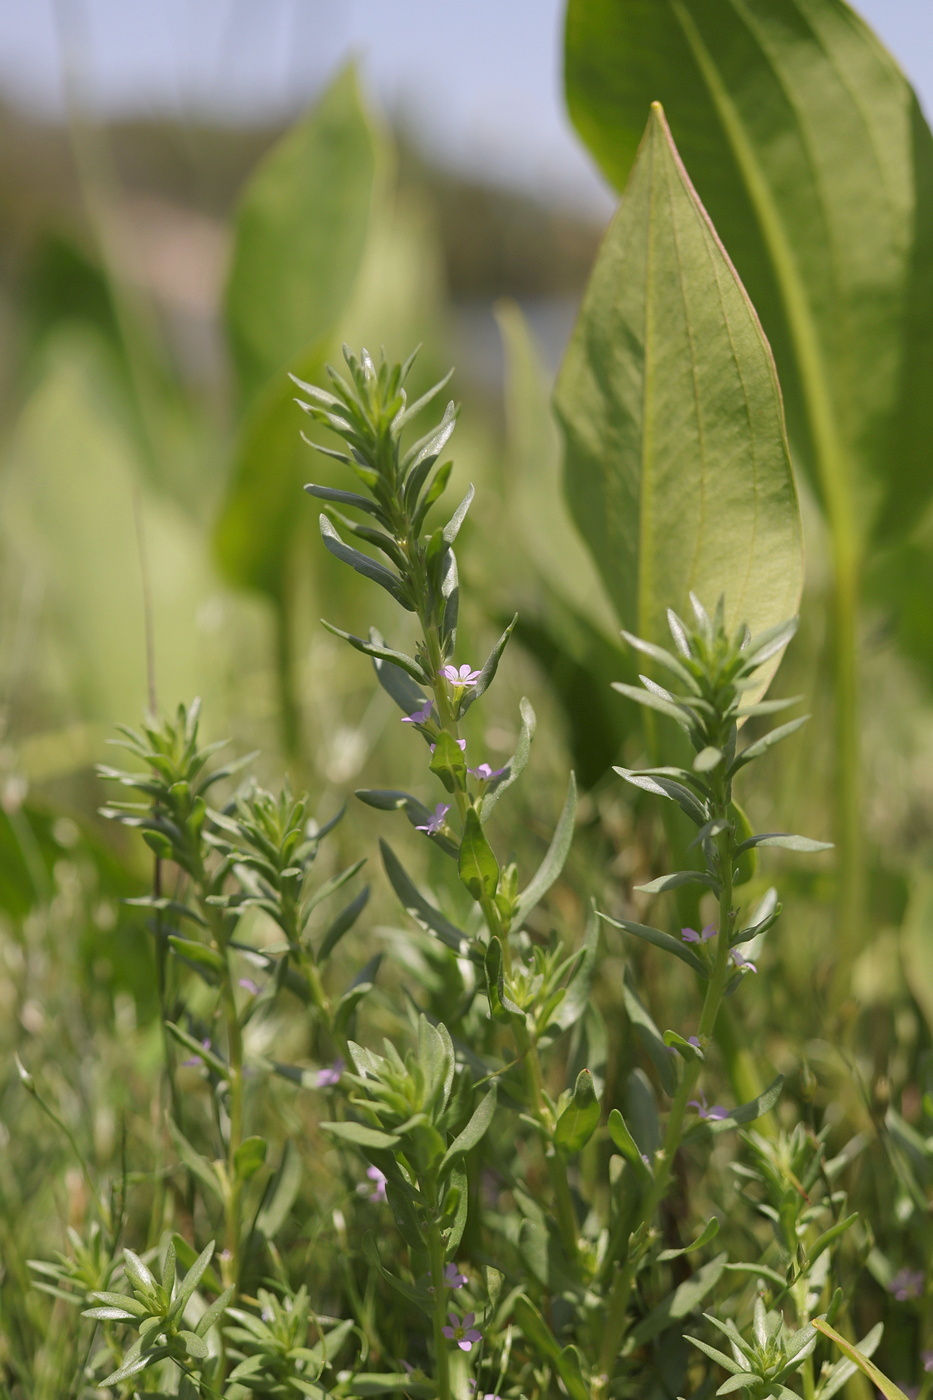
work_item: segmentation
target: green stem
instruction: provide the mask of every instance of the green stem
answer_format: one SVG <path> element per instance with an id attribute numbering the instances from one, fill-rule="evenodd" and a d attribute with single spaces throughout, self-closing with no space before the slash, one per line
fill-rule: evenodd
<path id="1" fill-rule="evenodd" d="M 293 761 L 302 758 L 302 736 L 300 708 L 295 691 L 294 662 L 294 647 L 292 629 L 292 610 L 287 595 L 287 588 L 283 586 L 282 595 L 276 599 L 275 614 L 275 654 L 279 712 L 283 747 L 286 758 Z"/>
<path id="2" fill-rule="evenodd" d="M 445 1262 L 445 1248 L 438 1222 L 437 1181 L 430 1181 L 428 1185 L 432 1219 L 429 1227 L 428 1242 L 433 1294 L 433 1308 L 432 1312 L 437 1394 L 437 1400 L 451 1400 L 451 1389 L 448 1344 L 442 1331 L 447 1321 L 446 1313 L 447 1295 L 444 1278 Z"/>
<path id="3" fill-rule="evenodd" d="M 865 891 L 864 868 L 860 814 L 860 749 L 858 661 L 858 570 L 856 556 L 834 536 L 833 649 L 834 683 L 836 713 L 834 771 L 835 816 L 834 833 L 837 850 L 836 881 L 836 956 L 833 972 L 831 999 L 836 1008 L 848 993 L 852 967 L 861 949 Z"/>
<path id="4" fill-rule="evenodd" d="M 704 1047 L 710 1042 L 722 1002 L 729 973 L 730 940 L 734 925 L 733 898 L 734 834 L 730 826 L 717 837 L 720 890 L 720 911 L 716 953 L 703 1004 L 698 1033 Z M 644 1233 L 667 1194 L 680 1141 L 686 1109 L 700 1073 L 701 1061 L 686 1063 L 671 1105 L 662 1145 L 655 1158 L 653 1187 L 646 1194 L 634 1234 Z M 599 1366 L 601 1377 L 596 1390 L 596 1397 L 604 1397 L 626 1331 L 627 1313 L 634 1273 L 634 1259 L 629 1235 L 628 1256 L 614 1279 L 607 1309 Z M 731 794 L 724 781 L 714 815 L 727 820 Z"/>

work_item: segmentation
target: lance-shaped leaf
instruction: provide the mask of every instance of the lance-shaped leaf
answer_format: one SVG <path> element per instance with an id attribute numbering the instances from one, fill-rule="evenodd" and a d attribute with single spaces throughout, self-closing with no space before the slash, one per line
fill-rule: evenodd
<path id="1" fill-rule="evenodd" d="M 494 854 L 487 840 L 477 811 L 473 807 L 466 809 L 464 829 L 459 852 L 459 872 L 461 881 L 476 901 L 494 898 L 499 883 L 499 868 Z"/>
<path id="2" fill-rule="evenodd" d="M 652 927 L 625 920 L 616 920 L 601 912 L 599 917 L 613 926 L 621 929 L 677 957 L 703 978 L 708 979 L 708 970 L 689 946 L 669 933 Z"/>
<path id="3" fill-rule="evenodd" d="M 566 437 L 565 486 L 580 532 L 588 542 L 612 600 L 629 631 L 656 644 L 667 641 L 666 607 L 686 608 L 690 590 L 707 601 L 724 595 L 729 628 L 746 621 L 756 633 L 796 612 L 802 578 L 799 513 L 784 430 L 780 392 L 771 354 L 754 310 L 678 156 L 659 105 L 655 104 L 621 205 L 604 240 L 557 383 L 555 405 Z"/>
<path id="4" fill-rule="evenodd" d="M 813 1320 L 812 1325 L 835 1343 L 845 1357 L 867 1376 L 887 1400 L 907 1400 L 905 1392 L 879 1369 L 864 1353 L 843 1337 L 821 1317 Z"/>
<path id="5" fill-rule="evenodd" d="M 326 336 L 334 326 L 352 292 L 365 246 L 376 161 L 374 132 L 363 108 L 355 72 L 349 67 L 340 74 L 309 113 L 272 150 L 250 179 L 236 216 L 232 262 L 225 299 L 234 361 L 246 397 L 309 345 Z"/>
<path id="6" fill-rule="evenodd" d="M 554 1145 L 563 1155 L 572 1156 L 579 1152 L 591 1138 L 599 1123 L 600 1107 L 591 1073 L 588 1069 L 582 1069 L 577 1077 L 570 1100 L 558 1119 L 554 1136 Z"/>
<path id="7" fill-rule="evenodd" d="M 574 775 L 571 773 L 566 800 L 548 850 L 537 872 L 519 898 L 515 907 L 512 923 L 517 928 L 540 901 L 558 878 L 563 868 L 572 842 L 576 809 L 576 785 Z"/>
<path id="8" fill-rule="evenodd" d="M 362 100 L 355 74 L 349 67 L 336 79 L 309 113 L 274 147 L 250 180 L 235 220 L 233 253 L 226 297 L 226 314 L 243 411 L 229 488 L 218 519 L 215 542 L 223 573 L 234 583 L 281 600 L 286 591 L 295 533 L 311 524 L 298 495 L 308 478 L 311 455 L 299 435 L 300 418 L 286 369 L 294 369 L 302 380 L 320 382 L 335 330 L 343 318 L 357 289 L 373 219 L 382 143 Z"/>
<path id="9" fill-rule="evenodd" d="M 758 310 L 776 357 L 795 453 L 810 471 L 841 543 L 910 525 L 931 493 L 928 448 L 933 432 L 933 396 L 923 390 L 933 371 L 933 143 L 911 88 L 891 57 L 851 7 L 833 0 L 570 0 L 567 23 L 567 92 L 572 120 L 606 174 L 620 190 L 630 175 L 647 105 L 660 98 L 687 168 Z"/>
<path id="10" fill-rule="evenodd" d="M 497 1088 L 494 1082 L 482 1099 L 465 1127 L 447 1149 L 438 1169 L 439 1178 L 443 1179 L 445 1171 L 453 1162 L 476 1146 L 485 1134 L 492 1120 L 497 1100 Z"/>
<path id="11" fill-rule="evenodd" d="M 469 950 L 469 941 L 466 935 L 449 921 L 443 914 L 432 906 L 419 892 L 386 842 L 380 840 L 380 847 L 386 872 L 396 894 L 411 917 L 424 929 L 435 934 L 444 943 L 460 955 L 466 955 Z"/>

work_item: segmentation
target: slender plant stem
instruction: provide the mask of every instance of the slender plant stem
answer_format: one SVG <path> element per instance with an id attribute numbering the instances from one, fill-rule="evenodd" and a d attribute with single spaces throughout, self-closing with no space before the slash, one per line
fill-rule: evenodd
<path id="1" fill-rule="evenodd" d="M 446 1293 L 444 1277 L 445 1259 L 445 1248 L 437 1218 L 439 1210 L 436 1179 L 427 1183 L 431 1214 L 428 1238 L 430 1265 L 433 1293 L 433 1308 L 432 1312 L 437 1394 L 437 1400 L 451 1400 L 451 1388 L 448 1346 L 443 1331 L 446 1321 Z"/>
<path id="2" fill-rule="evenodd" d="M 837 539 L 834 550 L 835 577 L 833 597 L 833 657 L 836 716 L 834 769 L 836 865 L 836 951 L 831 990 L 832 1005 L 837 1008 L 848 992 L 853 964 L 861 948 L 865 890 L 864 859 L 860 815 L 860 742 L 858 656 L 858 567 L 854 552 Z"/>
<path id="3" fill-rule="evenodd" d="M 701 1062 L 697 1059 L 684 1065 L 680 1082 L 672 1101 L 661 1148 L 655 1157 L 653 1186 L 646 1193 L 636 1228 L 627 1239 L 627 1256 L 616 1274 L 610 1293 L 602 1342 L 596 1396 L 598 1400 L 606 1394 L 610 1378 L 626 1332 L 627 1314 L 634 1274 L 635 1258 L 633 1244 L 639 1236 L 644 1236 L 669 1189 L 675 1158 L 679 1148 L 686 1109 L 700 1073 Z M 733 898 L 734 834 L 730 825 L 717 838 L 720 891 L 720 910 L 716 952 L 705 995 L 698 1032 L 701 1045 L 711 1041 L 729 974 L 730 941 L 734 923 Z M 714 816 L 727 821 L 731 795 L 728 783 L 723 781 Z"/>

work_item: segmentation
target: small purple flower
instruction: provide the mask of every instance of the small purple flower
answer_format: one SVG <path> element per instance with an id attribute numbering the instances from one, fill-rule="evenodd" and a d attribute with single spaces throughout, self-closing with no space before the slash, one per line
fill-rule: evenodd
<path id="1" fill-rule="evenodd" d="M 933 1349 L 924 1351 L 921 1355 L 921 1358 L 925 1372 L 933 1372 Z"/>
<path id="2" fill-rule="evenodd" d="M 336 1086 L 340 1081 L 343 1072 L 345 1068 L 345 1061 L 338 1056 L 332 1064 L 319 1070 L 316 1077 L 316 1088 L 323 1088 Z"/>
<path id="3" fill-rule="evenodd" d="M 461 752 L 465 752 L 466 748 L 466 739 L 458 739 L 455 741 Z M 432 753 L 436 750 L 436 744 L 432 744 L 429 746 Z"/>
<path id="4" fill-rule="evenodd" d="M 700 1118 L 704 1120 L 718 1121 L 728 1117 L 728 1110 L 720 1105 L 707 1106 L 705 1093 L 700 1090 L 700 1100 L 688 1101 L 688 1106 L 695 1107 Z"/>
<path id="5" fill-rule="evenodd" d="M 469 664 L 462 664 L 459 669 L 450 663 L 440 668 L 439 675 L 454 685 L 461 688 L 474 685 L 480 679 L 481 671 L 472 669 Z"/>
<path id="6" fill-rule="evenodd" d="M 465 1352 L 470 1352 L 473 1345 L 481 1340 L 482 1334 L 472 1325 L 475 1319 L 475 1314 L 471 1312 L 464 1315 L 461 1323 L 454 1312 L 448 1314 L 451 1325 L 442 1327 L 443 1335 L 449 1340 L 456 1341 L 459 1348 Z"/>
<path id="7" fill-rule="evenodd" d="M 898 1301 L 907 1301 L 919 1298 L 924 1290 L 925 1277 L 922 1271 L 904 1268 L 894 1275 L 888 1284 L 888 1289 Z"/>
<path id="8" fill-rule="evenodd" d="M 758 969 L 756 964 L 745 958 L 737 949 L 732 949 L 730 956 L 733 964 L 737 969 L 746 970 L 753 973 L 757 973 Z"/>
<path id="9" fill-rule="evenodd" d="M 494 769 L 487 763 L 481 763 L 475 768 L 468 768 L 468 773 L 475 778 L 482 781 L 487 782 L 494 778 L 499 776 L 505 772 L 505 768 Z"/>
<path id="10" fill-rule="evenodd" d="M 195 1056 L 182 1062 L 182 1067 L 199 1067 L 205 1062 L 199 1057 Z M 200 1041 L 202 1047 L 206 1050 L 210 1050 L 212 1046 L 210 1038 L 205 1038 Z"/>
<path id="11" fill-rule="evenodd" d="M 424 724 L 428 722 L 432 713 L 433 707 L 433 702 L 430 698 L 424 701 L 423 707 L 414 711 L 410 715 L 402 717 L 400 722 L 411 724 Z"/>
<path id="12" fill-rule="evenodd" d="M 445 818 L 447 813 L 450 809 L 450 804 L 439 803 L 436 807 L 433 815 L 429 817 L 427 823 L 417 826 L 416 829 L 426 832 L 428 834 L 435 834 L 439 832 L 445 823 Z"/>
<path id="13" fill-rule="evenodd" d="M 718 931 L 715 926 L 710 924 L 705 926 L 700 933 L 690 927 L 682 928 L 682 941 L 689 943 L 699 943 L 708 941 L 714 937 Z"/>
<path id="14" fill-rule="evenodd" d="M 452 1262 L 447 1264 L 444 1273 L 444 1279 L 447 1286 L 453 1289 L 458 1289 L 464 1286 L 468 1281 L 467 1276 L 459 1273 L 455 1264 Z"/>
<path id="15" fill-rule="evenodd" d="M 240 978 L 238 982 L 239 987 L 244 989 L 254 996 L 258 995 L 260 990 L 259 986 L 251 978 Z"/>
<path id="16" fill-rule="evenodd" d="M 386 1187 L 387 1177 L 381 1170 L 374 1166 L 369 1166 L 366 1170 L 366 1176 L 375 1184 L 371 1192 L 365 1186 L 361 1186 L 357 1189 L 371 1202 L 383 1202 L 387 1201 Z"/>
<path id="17" fill-rule="evenodd" d="M 698 1037 L 696 1035 L 688 1037 L 688 1043 L 693 1046 L 698 1050 L 702 1048 L 701 1043 Z"/>

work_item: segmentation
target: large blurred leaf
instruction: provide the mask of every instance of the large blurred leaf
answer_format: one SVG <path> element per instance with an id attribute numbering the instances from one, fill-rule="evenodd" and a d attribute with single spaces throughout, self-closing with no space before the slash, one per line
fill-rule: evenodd
<path id="1" fill-rule="evenodd" d="M 494 310 L 503 342 L 506 364 L 505 397 L 510 510 L 528 553 L 549 586 L 613 640 L 618 638 L 618 624 L 590 555 L 570 519 L 560 486 L 560 435 L 551 413 L 549 386 L 526 320 L 517 303 L 503 300 Z"/>
<path id="2" fill-rule="evenodd" d="M 366 244 L 377 157 L 375 131 L 362 103 L 355 71 L 349 67 L 340 74 L 309 113 L 270 152 L 251 179 L 236 218 L 232 264 L 227 291 L 227 315 L 231 344 L 244 398 L 250 401 L 276 372 L 283 374 L 304 351 L 328 338 L 353 291 Z"/>
<path id="3" fill-rule="evenodd" d="M 125 426 L 119 396 L 95 337 L 87 332 L 61 332 L 49 346 L 45 370 L 17 425 L 3 486 L 2 520 L 5 548 L 25 589 L 42 598 L 29 653 L 30 684 L 46 696 L 57 691 L 56 712 L 109 725 L 117 721 L 134 722 L 147 705 L 145 614 L 137 526 L 142 527 L 149 578 L 159 699 L 167 706 L 203 693 L 212 728 L 226 719 L 216 712 L 222 699 L 238 703 L 227 676 L 247 637 L 254 653 L 261 625 L 255 610 L 225 596 L 210 568 L 201 535 L 179 509 L 148 490 L 134 438 Z M 241 654 L 238 672 L 246 676 Z"/>
<path id="4" fill-rule="evenodd" d="M 855 549 L 856 539 L 910 525 L 933 488 L 928 456 L 933 427 L 933 144 L 910 85 L 872 33 L 842 0 L 569 0 L 567 23 L 567 94 L 573 121 L 608 177 L 621 189 L 632 166 L 648 103 L 661 99 L 687 168 L 762 318 L 777 361 L 795 453 L 811 472 L 842 548 Z"/>
<path id="5" fill-rule="evenodd" d="M 654 642 L 667 638 L 665 608 L 684 609 L 690 589 L 711 606 L 724 593 L 728 619 L 762 629 L 795 612 L 803 579 L 799 514 L 785 438 L 779 388 L 770 352 L 753 309 L 682 166 L 659 106 L 654 107 L 621 205 L 602 246 L 558 380 L 555 401 L 566 439 L 565 488 L 575 517 L 625 626 Z"/>

